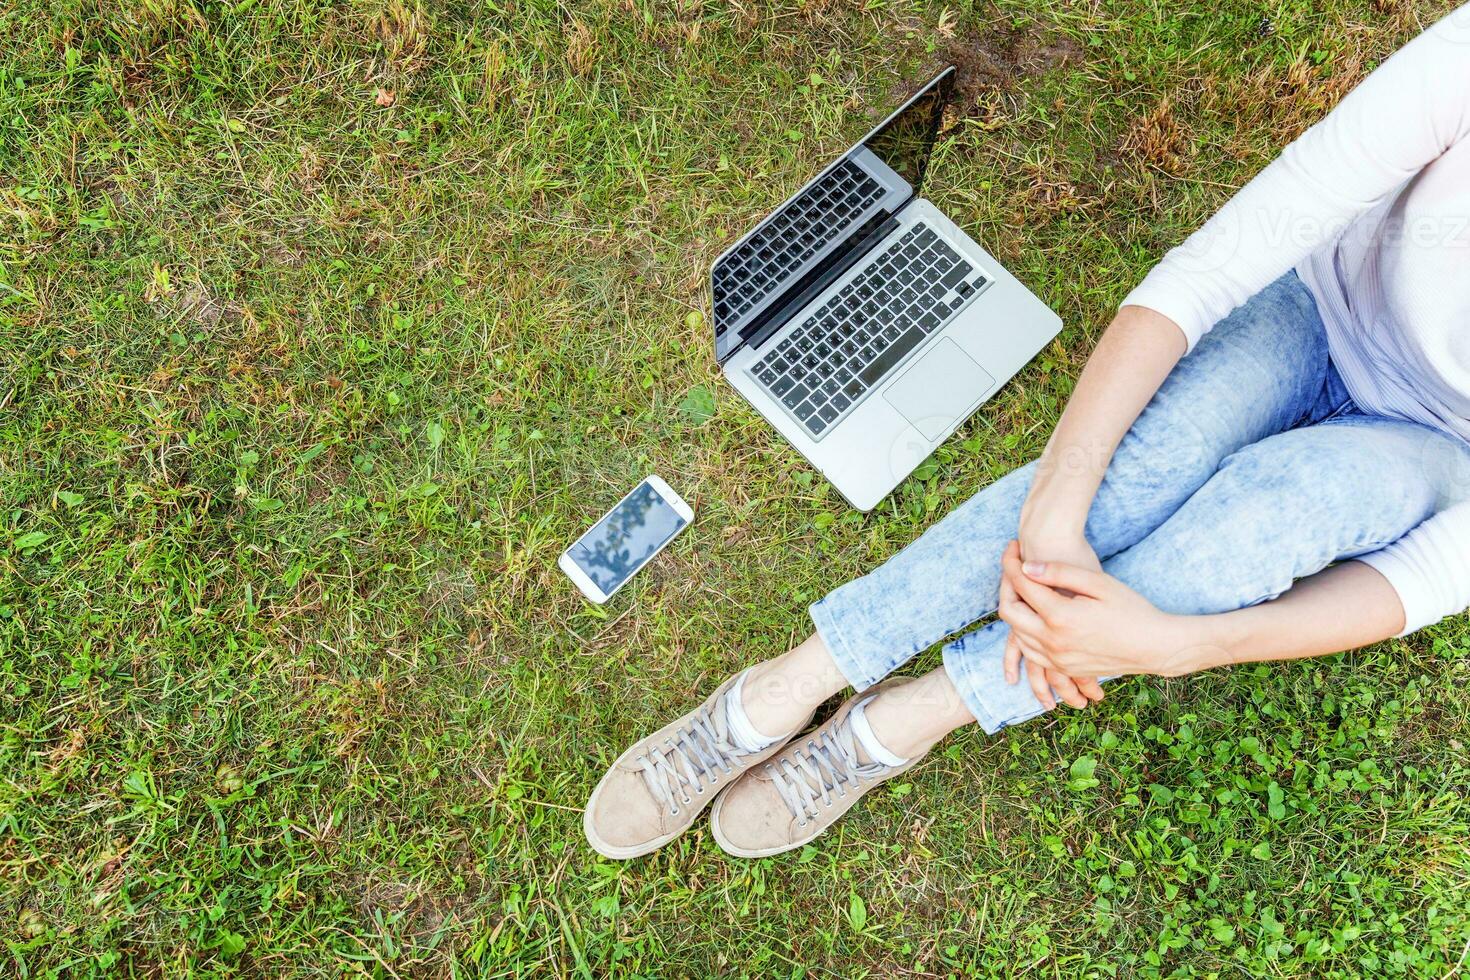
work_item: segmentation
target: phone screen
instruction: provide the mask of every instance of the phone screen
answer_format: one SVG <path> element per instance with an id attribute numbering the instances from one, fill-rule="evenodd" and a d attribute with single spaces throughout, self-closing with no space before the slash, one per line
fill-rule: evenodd
<path id="1" fill-rule="evenodd" d="M 610 595 L 618 588 L 687 523 L 648 482 L 643 482 L 568 550 L 568 556 L 604 594 Z"/>

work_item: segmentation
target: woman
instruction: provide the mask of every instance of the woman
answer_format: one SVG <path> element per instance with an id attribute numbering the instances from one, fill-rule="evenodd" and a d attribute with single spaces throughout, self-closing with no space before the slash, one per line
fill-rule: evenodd
<path id="1" fill-rule="evenodd" d="M 637 743 L 618 759 L 589 799 L 583 824 L 594 849 L 614 859 L 646 854 L 684 831 L 717 793 L 711 817 L 715 838 L 731 854 L 755 858 L 799 847 L 819 835 L 869 790 L 913 766 L 952 729 L 977 721 L 989 734 L 1065 703 L 1080 709 L 1104 697 L 1099 680 L 1125 674 L 1178 675 L 1232 663 L 1320 656 L 1406 633 L 1470 606 L 1470 25 L 1469 4 L 1394 55 L 1260 174 L 1132 291 L 1097 346 L 1041 459 L 986 488 L 881 567 L 811 606 L 816 633 L 794 650 L 727 679 L 695 710 Z M 946 645 L 941 668 L 919 678 L 882 679 L 928 646 L 998 610 L 1000 619 Z M 819 703 L 849 685 L 861 692 L 813 731 L 803 733 Z"/>

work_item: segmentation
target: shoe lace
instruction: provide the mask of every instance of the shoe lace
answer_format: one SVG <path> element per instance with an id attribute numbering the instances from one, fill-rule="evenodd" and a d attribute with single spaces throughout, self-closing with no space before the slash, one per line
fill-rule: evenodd
<path id="1" fill-rule="evenodd" d="M 732 775 L 742 756 L 750 754 L 732 742 L 723 710 L 713 711 L 707 707 L 697 712 L 686 724 L 664 739 L 662 745 L 652 747 L 636 760 L 641 767 L 641 774 L 654 798 L 669 809 L 670 816 L 679 816 L 679 803 L 690 806 L 694 800 L 689 794 L 691 787 L 697 795 L 704 795 L 707 786 L 718 783 L 722 775 Z"/>
<path id="2" fill-rule="evenodd" d="M 779 794 L 802 827 L 819 816 L 819 806 L 831 809 L 834 793 L 845 799 L 851 784 L 878 776 L 889 767 L 879 762 L 862 763 L 858 757 L 854 733 L 848 717 L 823 732 L 820 737 L 782 755 L 778 760 L 767 764 L 767 769 Z"/>

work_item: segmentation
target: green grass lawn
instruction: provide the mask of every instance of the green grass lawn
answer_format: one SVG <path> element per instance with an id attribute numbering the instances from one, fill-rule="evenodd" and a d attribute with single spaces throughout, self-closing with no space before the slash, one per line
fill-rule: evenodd
<path id="1" fill-rule="evenodd" d="M 971 493 L 1040 450 L 1108 313 L 1146 268 L 1383 56 L 1451 6 L 1446 0 L 989 2 L 624 0 L 455 3 L 137 0 L 0 1 L 0 975 L 537 976 L 1437 976 L 1464 969 L 1470 934 L 1470 620 L 1323 661 L 1118 683 L 1105 703 L 989 737 L 961 732 L 902 784 L 884 788 L 814 847 L 762 862 L 726 859 L 702 826 L 655 856 L 617 865 L 582 842 L 579 807 L 609 761 L 734 669 L 780 651 L 809 631 L 805 605 L 894 552 Z M 963 65 L 962 99 L 932 166 L 930 196 L 1065 318 L 1063 334 L 873 514 L 856 514 L 719 379 L 705 317 L 707 264 L 725 245 L 947 59 Z M 697 523 L 607 607 L 587 605 L 554 566 L 563 547 L 646 472 L 660 472 L 697 506 Z"/>

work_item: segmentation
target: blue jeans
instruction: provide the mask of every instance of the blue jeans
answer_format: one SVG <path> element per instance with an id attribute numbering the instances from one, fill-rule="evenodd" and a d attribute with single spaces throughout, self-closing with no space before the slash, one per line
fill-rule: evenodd
<path id="1" fill-rule="evenodd" d="M 1215 327 L 1173 371 L 1116 450 L 1088 515 L 1085 534 L 1107 571 L 1169 613 L 1204 614 L 1237 609 L 1278 596 L 1295 581 L 1334 562 L 1384 548 L 1442 508 L 1466 496 L 1470 481 L 1470 447 L 1456 438 L 1417 423 L 1365 414 L 1355 406 L 1330 360 L 1324 329 L 1311 295 L 1293 272 L 1268 287 Z M 997 610 L 1001 554 L 1016 532 L 1036 463 L 1004 477 L 977 494 L 876 570 L 835 590 L 809 609 L 817 630 L 849 682 L 861 691 L 935 643 Z M 951 640 L 943 649 L 944 668 L 980 725 L 990 734 L 1045 711 L 1026 683 L 1006 684 L 1001 663 L 1008 627 L 997 621 Z"/>

